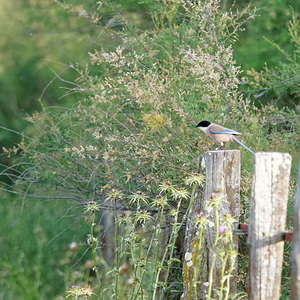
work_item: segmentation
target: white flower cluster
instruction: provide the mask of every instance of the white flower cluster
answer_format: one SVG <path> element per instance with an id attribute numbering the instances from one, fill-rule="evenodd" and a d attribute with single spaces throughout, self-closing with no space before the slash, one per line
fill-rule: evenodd
<path id="1" fill-rule="evenodd" d="M 72 156 L 77 156 L 82 159 L 87 158 L 85 157 L 91 158 L 92 156 L 91 156 L 92 154 L 95 159 L 99 159 L 99 155 L 97 147 L 90 145 L 86 146 L 80 145 L 78 147 L 74 146 L 72 148 L 66 147 L 64 148 L 64 152 L 66 153 L 70 152 Z"/>

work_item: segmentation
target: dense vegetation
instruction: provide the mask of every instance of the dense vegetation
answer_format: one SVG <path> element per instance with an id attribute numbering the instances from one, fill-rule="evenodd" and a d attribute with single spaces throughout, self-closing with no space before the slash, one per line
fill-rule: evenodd
<path id="1" fill-rule="evenodd" d="M 151 203 L 157 205 L 158 210 L 164 206 L 154 197 L 163 191 L 162 181 L 171 181 L 173 186 L 169 203 L 176 211 L 178 198 L 186 208 L 188 203 L 180 187 L 186 175 L 197 170 L 197 157 L 211 148 L 211 142 L 202 137 L 193 127 L 199 120 L 210 119 L 243 132 L 243 142 L 255 151 L 289 152 L 293 157 L 288 228 L 291 224 L 299 144 L 299 79 L 300 48 L 298 14 L 300 4 L 283 1 L 257 1 L 248 6 L 231 8 L 231 2 L 205 1 L 196 7 L 189 1 L 128 1 L 88 2 L 84 8 L 80 1 L 69 3 L 61 1 L 20 1 L 2 3 L 0 26 L 4 31 L 0 60 L 1 107 L 0 124 L 10 130 L 1 130 L 2 162 L 2 189 L 12 193 L 1 192 L 1 223 L 0 248 L 2 268 L 0 275 L 1 295 L 6 299 L 61 299 L 74 283 L 88 282 L 95 286 L 93 278 L 99 276 L 90 266 L 96 263 L 107 273 L 106 286 L 118 279 L 121 285 L 105 292 L 106 298 L 120 290 L 120 296 L 129 293 L 125 278 L 119 278 L 103 258 L 94 256 L 97 246 L 90 240 L 103 229 L 93 225 L 101 207 L 112 208 L 114 203 L 138 213 L 129 221 L 119 215 L 114 218 L 124 223 L 150 222 L 151 216 L 145 213 Z M 242 152 L 242 182 L 243 220 L 247 222 L 252 163 L 249 153 Z M 289 299 L 289 268 L 287 256 L 282 289 L 283 299 Z M 241 261 L 240 290 L 244 291 L 247 271 Z M 117 260 L 117 267 L 126 265 L 126 256 L 122 252 Z M 144 247 L 143 241 L 138 241 L 131 237 L 130 244 Z M 135 272 L 143 274 L 140 260 Z M 143 287 L 136 282 L 132 286 L 143 291 Z M 87 232 L 90 236 L 86 244 Z"/>

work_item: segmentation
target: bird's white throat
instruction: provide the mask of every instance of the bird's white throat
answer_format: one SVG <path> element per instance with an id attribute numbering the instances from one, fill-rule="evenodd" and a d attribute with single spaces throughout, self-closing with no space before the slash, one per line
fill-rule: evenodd
<path id="1" fill-rule="evenodd" d="M 207 134 L 208 134 L 208 127 L 198 127 L 200 130 Z"/>

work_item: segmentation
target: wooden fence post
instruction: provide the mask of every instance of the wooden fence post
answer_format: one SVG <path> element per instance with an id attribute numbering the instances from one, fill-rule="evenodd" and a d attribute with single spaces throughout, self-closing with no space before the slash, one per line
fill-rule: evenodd
<path id="1" fill-rule="evenodd" d="M 200 240 L 199 233 L 199 228 L 195 224 L 195 220 L 199 212 L 203 210 L 204 191 L 204 187 L 198 187 L 195 194 L 193 202 L 188 215 L 185 233 L 184 244 L 184 251 L 183 274 L 183 299 L 188 300 L 194 299 L 194 284 L 195 280 L 194 275 L 194 270 L 195 264 L 197 257 L 197 251 L 199 244 Z M 207 264 L 206 251 L 201 251 L 199 262 L 198 272 L 196 280 L 202 283 L 207 281 L 208 276 L 207 269 Z M 197 285 L 197 294 L 199 295 L 203 294 L 203 290 L 202 285 Z M 205 245 L 201 248 L 204 249 Z M 203 238 L 202 243 L 204 244 Z"/>
<path id="2" fill-rule="evenodd" d="M 225 215 L 231 215 L 235 217 L 238 223 L 240 211 L 240 150 L 229 150 L 227 151 L 208 151 L 205 156 L 206 184 L 205 191 L 199 189 L 196 195 L 188 217 L 186 229 L 185 244 L 185 257 L 183 267 L 183 282 L 184 288 L 183 299 L 196 299 L 193 290 L 193 284 L 195 280 L 194 275 L 194 264 L 196 260 L 196 252 L 199 241 L 199 230 L 195 223 L 195 219 L 200 211 L 204 211 L 204 214 L 213 222 L 215 222 L 214 213 L 205 211 L 205 202 L 209 201 L 212 194 L 215 193 L 224 200 L 219 207 L 219 214 L 222 218 Z M 197 267 L 198 274 L 196 275 L 197 279 L 200 283 L 197 287 L 198 293 L 198 299 L 206 299 L 208 276 L 212 260 L 215 237 L 215 227 L 207 227 L 204 231 L 198 268 Z M 213 280 L 214 284 L 213 288 L 216 289 L 220 286 L 221 272 L 221 261 L 219 256 L 214 267 L 214 273 Z M 235 293 L 236 287 L 236 279 L 237 273 L 235 269 L 231 281 L 230 291 Z M 234 250 L 238 250 L 238 238 L 234 235 Z M 217 298 L 214 290 L 211 298 Z"/>
<path id="3" fill-rule="evenodd" d="M 292 299 L 295 300 L 299 300 L 300 298 L 300 163 L 299 161 L 298 174 L 298 183 L 296 197 L 295 201 L 294 218 L 293 238 L 292 243 L 292 255 L 291 259 L 292 273 L 291 280 L 292 278 Z"/>
<path id="4" fill-rule="evenodd" d="M 291 165 L 291 156 L 286 153 L 265 153 L 261 152 L 255 154 L 254 161 L 252 191 L 250 206 L 250 215 L 248 237 L 248 242 L 250 246 L 250 299 L 259 300 L 277 300 L 280 296 L 281 273 L 282 267 L 284 242 L 282 240 L 282 233 L 285 229 L 286 221 L 286 214 L 288 195 L 289 178 Z"/>

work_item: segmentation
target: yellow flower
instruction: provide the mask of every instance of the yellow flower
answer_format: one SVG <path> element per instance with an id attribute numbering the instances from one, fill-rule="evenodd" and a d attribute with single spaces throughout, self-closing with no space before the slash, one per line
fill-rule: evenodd
<path id="1" fill-rule="evenodd" d="M 156 132 L 159 128 L 161 128 L 165 126 L 169 123 L 168 120 L 166 120 L 163 114 L 160 114 L 156 112 L 152 112 L 154 113 L 147 114 L 143 114 L 142 118 L 143 120 L 150 129 L 152 132 Z"/>

